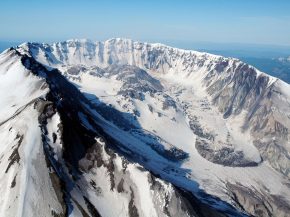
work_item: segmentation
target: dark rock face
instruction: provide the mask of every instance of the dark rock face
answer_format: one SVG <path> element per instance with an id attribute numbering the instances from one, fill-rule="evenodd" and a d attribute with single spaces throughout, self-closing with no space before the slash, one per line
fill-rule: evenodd
<path id="1" fill-rule="evenodd" d="M 193 117 L 189 116 L 189 124 L 191 129 L 197 137 L 195 144 L 195 146 L 200 155 L 209 161 L 218 164 L 231 167 L 248 167 L 259 166 L 257 165 L 263 161 L 258 162 L 253 161 L 247 159 L 242 151 L 236 151 L 233 145 L 227 141 L 223 144 L 222 142 L 216 140 L 214 134 L 206 131 L 199 122 L 196 116 Z M 228 140 L 230 136 L 231 136 L 228 132 Z M 222 148 L 215 148 L 215 146 L 220 147 Z"/>
<path id="2" fill-rule="evenodd" d="M 24 137 L 22 136 L 24 135 L 17 135 L 16 138 L 18 141 L 15 148 L 14 148 L 12 153 L 9 158 L 9 163 L 7 169 L 6 168 L 5 173 L 7 173 L 12 165 L 15 163 L 19 163 L 20 157 L 18 150 L 21 144 Z"/>
<path id="3" fill-rule="evenodd" d="M 144 95 L 143 94 L 147 92 L 151 93 L 155 93 L 159 91 L 162 91 L 163 88 L 159 81 L 154 78 L 151 76 L 145 71 L 135 66 L 125 65 L 112 65 L 106 69 L 111 78 L 111 76 L 116 76 L 116 79 L 119 80 L 123 81 L 123 84 L 119 92 L 119 94 L 133 98 L 140 99 L 138 100 L 142 100 L 144 99 Z"/>
<path id="4" fill-rule="evenodd" d="M 227 187 L 232 190 L 231 191 L 232 196 L 233 200 L 240 204 L 241 208 L 248 211 L 251 215 L 255 216 L 264 217 L 269 217 L 273 216 L 278 217 L 286 217 L 290 211 L 290 205 L 286 202 L 284 198 L 275 198 L 278 196 L 266 194 L 266 190 L 261 192 L 248 188 L 239 183 L 235 185 L 227 183 Z"/>
<path id="5" fill-rule="evenodd" d="M 135 128 L 137 129 L 131 129 L 130 132 L 137 138 L 138 138 L 144 142 L 159 154 L 167 159 L 171 161 L 177 162 L 181 162 L 187 159 L 188 157 L 188 153 L 176 147 L 164 140 L 158 136 L 152 133 L 139 128 Z"/>
<path id="6" fill-rule="evenodd" d="M 256 162 L 245 159 L 243 152 L 239 151 L 235 151 L 233 147 L 224 147 L 220 149 L 216 150 L 213 150 L 206 140 L 197 138 L 196 143 L 196 147 L 199 153 L 206 159 L 214 163 L 220 164 L 225 166 L 234 167 L 248 167 L 258 166 L 258 163 Z"/>
<path id="7" fill-rule="evenodd" d="M 213 101 L 218 107 L 223 114 L 225 119 L 232 115 L 239 115 L 243 109 L 248 112 L 244 125 L 244 130 L 249 129 L 254 137 L 257 138 L 255 145 L 259 150 L 261 155 L 264 160 L 268 160 L 274 169 L 289 177 L 290 158 L 287 149 L 289 142 L 289 129 L 276 119 L 282 120 L 283 119 L 287 122 L 288 117 L 283 117 L 283 113 L 279 112 L 279 106 L 284 106 L 272 102 L 281 97 L 281 92 L 273 82 L 271 83 L 268 76 L 264 75 L 257 75 L 257 72 L 252 68 L 245 64 L 242 64 L 234 69 L 234 73 L 230 73 L 226 76 L 217 79 L 214 83 L 209 79 L 205 81 L 208 87 L 207 90 L 213 97 Z M 272 141 L 274 137 L 276 141 Z M 262 142 L 258 140 L 264 140 Z"/>
<path id="8" fill-rule="evenodd" d="M 91 202 L 85 197 L 83 197 L 87 206 L 88 209 L 90 213 L 93 217 L 101 217 L 101 216 L 97 210 Z"/>
<path id="9" fill-rule="evenodd" d="M 172 108 L 176 110 L 177 108 L 175 101 L 169 96 L 168 95 L 164 95 L 163 107 L 161 108 L 164 110 L 168 110 L 166 109 Z"/>
<path id="10" fill-rule="evenodd" d="M 209 140 L 210 141 L 214 141 L 215 138 L 214 135 L 208 132 L 204 132 L 206 131 L 203 129 L 196 116 L 194 117 L 189 117 L 190 121 L 189 119 L 189 124 L 191 129 L 194 133 L 196 135 L 203 139 Z"/>
<path id="11" fill-rule="evenodd" d="M 80 72 L 85 70 L 86 68 L 83 66 L 71 66 L 71 67 L 67 69 L 67 73 L 70 75 L 78 75 Z"/>
<path id="12" fill-rule="evenodd" d="M 132 189 L 133 188 L 130 188 L 131 192 L 131 198 L 128 206 L 129 214 L 130 217 L 139 217 L 138 211 L 134 203 L 134 193 Z"/>
<path id="13" fill-rule="evenodd" d="M 235 68 L 233 73 L 229 73 L 228 76 L 218 79 L 211 84 L 212 80 L 205 80 L 208 87 L 208 92 L 213 96 L 213 100 L 215 104 L 217 104 L 221 112 L 224 113 L 224 117 L 226 118 L 233 114 L 238 114 L 244 109 L 248 109 L 256 104 L 262 96 L 266 93 L 269 80 L 269 78 L 262 75 L 257 77 L 256 71 L 252 68 L 245 64 L 242 64 Z"/>

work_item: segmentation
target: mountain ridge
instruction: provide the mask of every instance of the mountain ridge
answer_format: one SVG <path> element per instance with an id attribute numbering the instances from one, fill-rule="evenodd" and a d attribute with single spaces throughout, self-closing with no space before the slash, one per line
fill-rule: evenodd
<path id="1" fill-rule="evenodd" d="M 276 79 L 272 78 L 237 60 L 191 52 L 183 52 L 176 49 L 129 41 L 124 42 L 116 39 L 94 49 L 75 42 L 68 42 L 51 45 L 24 44 L 14 49 L 8 50 L 2 54 L 0 71 L 6 79 L 8 67 L 6 62 L 12 58 L 6 54 L 17 51 L 21 57 L 27 55 L 22 64 L 29 70 L 33 70 L 38 76 L 54 81 L 49 87 L 56 90 L 54 100 L 56 106 L 44 106 L 44 127 L 47 121 L 47 156 L 53 156 L 57 163 L 65 156 L 65 161 L 84 170 L 83 177 L 91 177 L 99 189 L 105 189 L 105 184 L 97 181 L 90 171 L 100 171 L 107 167 L 109 183 L 124 183 L 119 178 L 117 159 L 110 154 L 105 154 L 101 140 L 91 147 L 82 160 L 77 157 L 75 150 L 91 143 L 90 132 L 99 129 L 102 135 L 110 135 L 117 147 L 129 156 L 142 156 L 139 163 L 165 180 L 191 191 L 201 200 L 214 207 L 214 210 L 229 216 L 234 215 L 228 207 L 233 206 L 242 213 L 257 216 L 261 215 L 266 216 L 285 216 L 289 207 L 289 191 L 287 190 L 289 161 L 287 153 L 289 118 L 287 86 Z M 111 216 L 106 208 L 96 204 L 96 200 L 103 204 L 108 200 L 101 196 L 95 197 L 85 184 L 79 187 L 90 194 L 89 203 L 86 198 L 73 203 L 74 211 L 80 211 L 84 204 L 91 204 L 86 207 L 97 207 L 97 212 L 107 213 L 103 216 Z M 71 144 L 71 151 L 69 155 L 61 153 L 70 150 L 56 144 L 63 135 L 79 135 L 77 139 L 83 142 L 77 144 L 70 138 L 65 136 Z M 148 216 L 138 202 L 144 197 L 140 195 L 136 202 L 127 202 L 134 217 L 137 211 L 142 216 Z M 60 130 L 61 123 L 65 124 L 65 120 L 69 120 L 76 133 Z M 65 118 L 60 121 L 53 111 L 60 105 L 69 105 L 61 109 Z M 129 193 L 132 200 L 137 194 L 138 188 Z M 193 180 L 197 183 L 201 191 L 194 188 Z M 97 176 L 101 181 L 106 175 Z M 227 203 L 219 203 L 215 197 Z M 109 159 L 110 164 L 104 163 L 105 159 Z M 206 197 L 205 194 L 212 195 L 212 199 Z M 10 118 L 5 124 L 11 124 Z M 59 78 L 52 78 L 55 73 Z M 125 188 L 130 192 L 130 185 Z M 77 158 L 76 162 L 68 160 Z M 123 207 L 115 207 L 121 211 Z M 83 212 L 90 213 L 84 208 Z"/>
<path id="2" fill-rule="evenodd" d="M 103 41 L 94 41 L 90 39 L 84 39 L 86 38 L 82 39 L 69 39 L 65 41 L 58 42 L 52 43 L 41 43 L 29 42 L 25 42 L 18 46 L 16 47 L 19 47 L 25 50 L 26 49 L 30 46 L 36 46 L 51 47 L 58 46 L 62 44 L 74 43 L 78 43 L 84 45 L 86 44 L 91 45 L 96 45 L 101 44 L 104 46 L 108 44 L 113 44 L 117 42 L 128 44 L 138 44 L 141 46 L 149 46 L 171 50 L 173 50 L 177 52 L 195 54 L 199 56 L 203 56 L 222 59 L 238 61 L 238 62 L 243 63 L 242 61 L 237 58 L 231 57 L 225 57 L 221 55 L 211 54 L 211 53 L 193 50 L 187 49 L 182 49 L 166 45 L 167 44 L 157 43 L 141 42 L 132 40 L 128 38 L 111 38 L 107 40 Z M 258 74 L 263 73 L 261 74 L 266 75 L 275 80 L 278 79 L 283 82 L 285 82 L 276 77 L 270 75 L 264 72 L 262 72 L 253 66 L 249 65 L 250 67 L 255 69 L 255 70 Z"/>

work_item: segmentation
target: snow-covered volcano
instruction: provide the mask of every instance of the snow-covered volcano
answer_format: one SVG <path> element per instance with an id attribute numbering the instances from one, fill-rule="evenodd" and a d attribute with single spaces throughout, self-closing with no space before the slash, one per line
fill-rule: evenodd
<path id="1" fill-rule="evenodd" d="M 51 44 L 27 43 L 3 52 L 0 57 L 0 189 L 1 195 L 0 216 L 181 216 L 286 216 L 290 211 L 290 141 L 290 86 L 280 80 L 263 73 L 236 59 L 174 48 L 159 44 L 141 43 L 126 39 L 112 39 L 104 42 L 93 42 L 86 40 L 72 40 Z"/>

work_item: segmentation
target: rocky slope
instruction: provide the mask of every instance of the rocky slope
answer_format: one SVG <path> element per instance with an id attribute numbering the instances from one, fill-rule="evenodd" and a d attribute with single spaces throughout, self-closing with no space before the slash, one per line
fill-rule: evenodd
<path id="1" fill-rule="evenodd" d="M 290 87 L 285 83 L 235 59 L 168 47 L 164 45 L 135 42 L 127 39 L 112 39 L 104 42 L 92 42 L 85 40 L 73 40 L 52 44 L 27 43 L 2 53 L 0 59 L 1 93 L 0 123 L 1 155 L 0 165 L 2 173 L 0 192 L 6 195 L 0 206 L 1 215 L 10 216 L 227 216 L 286 216 L 290 209 L 289 168 Z M 41 192 L 36 200 L 34 192 Z"/>
<path id="2" fill-rule="evenodd" d="M 103 43 L 101 42 L 93 43 L 86 40 L 73 40 L 52 45 L 42 44 L 27 44 L 22 47 L 42 63 L 48 66 L 57 67 L 75 65 L 96 66 L 105 68 L 113 64 L 125 65 L 124 64 L 136 66 L 160 77 L 170 77 L 174 80 L 183 83 L 186 81 L 194 86 L 204 85 L 200 88 L 196 88 L 205 90 L 210 97 L 210 101 L 216 106 L 226 119 L 232 116 L 239 116 L 244 110 L 247 116 L 243 121 L 243 130 L 251 129 L 251 134 L 260 141 L 263 136 L 268 135 L 267 143 L 279 143 L 279 146 L 285 149 L 281 154 L 281 160 L 272 158 L 269 153 L 269 149 L 274 148 L 275 145 L 270 145 L 266 150 L 262 149 L 259 150 L 264 158 L 268 158 L 274 167 L 286 175 L 289 175 L 285 168 L 290 166 L 284 163 L 290 148 L 287 147 L 289 135 L 287 131 L 289 124 L 289 101 L 288 97 L 289 85 L 277 79 L 260 72 L 254 68 L 236 59 L 231 59 L 213 55 L 191 51 L 186 51 L 157 44 L 150 44 L 135 42 L 124 39 L 112 39 Z M 259 120 L 260 114 L 264 115 L 263 120 Z M 280 162 L 278 166 L 273 164 L 277 160 Z M 257 141 L 254 141 L 256 147 L 260 147 Z M 284 138 L 281 141 L 277 138 Z"/>

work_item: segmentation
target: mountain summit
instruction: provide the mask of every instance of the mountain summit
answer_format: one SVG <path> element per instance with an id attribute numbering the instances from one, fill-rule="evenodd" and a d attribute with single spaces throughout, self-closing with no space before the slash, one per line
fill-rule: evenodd
<path id="1" fill-rule="evenodd" d="M 272 77 L 237 59 L 169 47 L 165 45 L 136 42 L 128 39 L 117 38 L 101 42 L 94 42 L 87 40 L 71 40 L 51 44 L 27 43 L 4 51 L 0 56 L 0 189 L 1 196 L 0 216 L 131 216 L 169 216 L 287 216 L 290 211 L 290 131 L 290 86 L 277 78 Z"/>

